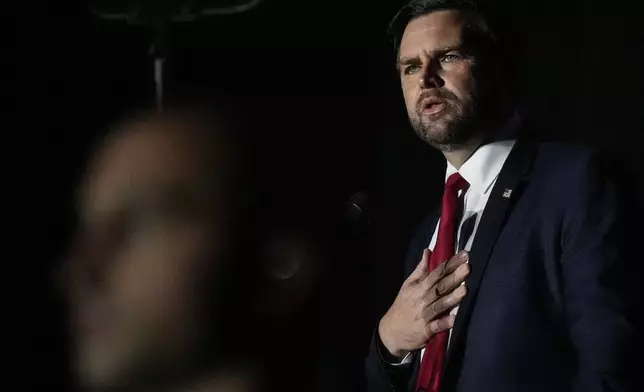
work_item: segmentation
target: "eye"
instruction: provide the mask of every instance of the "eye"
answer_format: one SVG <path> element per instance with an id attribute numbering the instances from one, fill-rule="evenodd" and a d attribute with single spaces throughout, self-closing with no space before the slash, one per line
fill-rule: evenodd
<path id="1" fill-rule="evenodd" d="M 121 221 L 119 232 L 121 240 L 131 242 L 150 234 L 153 233 L 167 223 L 169 216 L 165 213 L 154 208 L 139 207 L 132 211 Z"/>
<path id="2" fill-rule="evenodd" d="M 403 71 L 405 75 L 410 75 L 420 70 L 420 67 L 417 65 L 409 65 L 405 67 Z"/>
<path id="3" fill-rule="evenodd" d="M 448 54 L 446 54 L 441 57 L 440 60 L 441 63 L 448 62 L 446 63 L 453 62 L 463 59 L 462 58 L 460 55 L 452 53 Z"/>

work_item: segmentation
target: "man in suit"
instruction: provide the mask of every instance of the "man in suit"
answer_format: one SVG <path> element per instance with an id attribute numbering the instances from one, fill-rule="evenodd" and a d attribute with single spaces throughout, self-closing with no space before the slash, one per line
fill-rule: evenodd
<path id="1" fill-rule="evenodd" d="M 443 153 L 447 161 L 446 184 L 440 208 L 422 223 L 408 250 L 405 280 L 398 295 L 376 328 L 365 366 L 369 391 L 554 392 L 633 391 L 632 372 L 637 341 L 635 321 L 640 301 L 638 285 L 633 279 L 642 261 L 633 248 L 637 243 L 625 214 L 636 212 L 637 196 L 623 192 L 615 171 L 589 149 L 553 143 L 538 143 L 528 131 L 531 127 L 516 111 L 511 87 L 513 74 L 511 46 L 501 25 L 469 0 L 413 0 L 398 13 L 390 25 L 397 53 L 397 65 L 410 122 L 418 137 Z"/>

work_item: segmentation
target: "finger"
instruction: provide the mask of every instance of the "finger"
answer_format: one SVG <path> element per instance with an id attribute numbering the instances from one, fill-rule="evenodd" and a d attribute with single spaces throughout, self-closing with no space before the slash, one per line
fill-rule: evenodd
<path id="1" fill-rule="evenodd" d="M 450 273 L 457 269 L 459 266 L 469 261 L 469 252 L 462 250 L 456 254 L 451 258 L 450 259 L 447 264 L 447 268 L 450 272 Z"/>
<path id="2" fill-rule="evenodd" d="M 428 291 L 428 295 L 434 300 L 452 291 L 461 285 L 465 280 L 469 274 L 471 269 L 469 264 L 465 263 L 458 266 L 455 271 L 448 275 L 442 278 L 433 288 Z"/>
<path id="3" fill-rule="evenodd" d="M 467 251 L 461 251 L 455 255 L 447 261 L 440 264 L 433 270 L 429 274 L 425 279 L 426 287 L 428 290 L 434 286 L 444 277 L 452 273 L 461 265 L 468 261 L 469 255 Z"/>
<path id="4" fill-rule="evenodd" d="M 423 279 L 427 276 L 428 272 L 428 267 L 431 256 L 431 251 L 428 249 L 424 249 L 421 259 L 417 266 L 408 279 L 410 281 L 418 281 Z"/>
<path id="5" fill-rule="evenodd" d="M 428 305 L 424 311 L 424 317 L 428 320 L 434 320 L 440 318 L 444 313 L 449 311 L 460 303 L 467 293 L 467 285 L 460 285 L 457 289 L 453 291 L 449 294 L 440 298 L 429 305 Z"/>
<path id="6" fill-rule="evenodd" d="M 446 331 L 454 327 L 455 319 L 455 315 L 447 315 L 447 316 L 434 320 L 427 324 L 426 332 L 428 339 L 437 334 L 441 332 Z"/>

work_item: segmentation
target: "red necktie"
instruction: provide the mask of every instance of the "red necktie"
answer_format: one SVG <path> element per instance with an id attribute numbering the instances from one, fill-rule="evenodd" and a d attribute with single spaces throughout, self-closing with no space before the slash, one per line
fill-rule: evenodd
<path id="1" fill-rule="evenodd" d="M 451 175 L 446 183 L 441 206 L 441 213 L 437 241 L 431 256 L 428 269 L 432 271 L 442 262 L 447 260 L 454 255 L 454 247 L 457 219 L 458 192 L 467 188 L 468 184 L 458 172 Z M 427 343 L 422 360 L 416 387 L 416 392 L 437 392 L 439 388 L 449 331 L 444 331 L 432 337 Z"/>

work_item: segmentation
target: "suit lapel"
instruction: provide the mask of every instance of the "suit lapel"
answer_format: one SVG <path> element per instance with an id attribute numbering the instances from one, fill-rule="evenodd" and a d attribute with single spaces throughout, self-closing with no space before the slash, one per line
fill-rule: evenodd
<path id="1" fill-rule="evenodd" d="M 514 201 L 519 195 L 521 181 L 529 171 L 533 162 L 536 145 L 533 141 L 519 139 L 507 159 L 495 184 L 480 221 L 470 254 L 471 273 L 466 282 L 468 289 L 468 294 L 463 300 L 459 308 L 452 333 L 450 345 L 445 363 L 445 379 L 450 375 L 447 373 L 459 367 L 454 363 L 458 358 L 464 342 L 469 317 L 489 259 L 501 230 L 511 209 Z M 442 383 L 451 385 L 450 381 Z"/>

